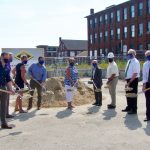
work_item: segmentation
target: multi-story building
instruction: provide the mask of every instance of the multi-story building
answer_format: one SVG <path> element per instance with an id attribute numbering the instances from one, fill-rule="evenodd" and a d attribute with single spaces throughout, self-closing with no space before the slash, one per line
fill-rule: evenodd
<path id="1" fill-rule="evenodd" d="M 58 46 L 54 46 L 42 45 L 38 45 L 37 48 L 43 48 L 44 50 L 44 56 L 47 57 L 56 57 L 57 56 Z"/>
<path id="2" fill-rule="evenodd" d="M 90 15 L 85 18 L 87 18 L 88 30 L 88 55 L 91 56 L 99 56 L 102 54 L 106 55 L 109 51 L 115 52 L 115 54 L 126 54 L 126 53 L 129 48 L 133 48 L 137 50 L 145 50 L 150 49 L 150 0 L 130 0 L 118 5 L 113 5 L 109 7 L 106 8 L 106 9 L 96 13 L 94 13 L 94 9 L 90 9 Z"/>

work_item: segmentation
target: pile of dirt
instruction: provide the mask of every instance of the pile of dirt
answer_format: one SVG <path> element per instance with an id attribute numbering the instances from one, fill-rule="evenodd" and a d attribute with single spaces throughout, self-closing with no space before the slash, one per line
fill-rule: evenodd
<path id="1" fill-rule="evenodd" d="M 52 77 L 54 78 L 49 78 L 46 82 L 46 86 L 47 92 L 42 94 L 44 95 L 43 96 L 42 107 L 48 108 L 51 107 L 61 107 L 66 106 L 66 100 L 64 86 L 64 78 L 62 77 Z M 76 106 L 80 106 L 81 105 L 92 103 L 94 99 L 94 96 L 93 89 L 88 86 L 84 83 L 80 81 L 78 83 L 78 88 L 76 93 L 75 94 L 73 102 Z M 36 92 L 35 91 L 34 100 L 34 106 L 36 106 L 37 98 Z M 26 107 L 27 105 L 27 99 L 24 99 L 23 102 L 23 106 Z"/>

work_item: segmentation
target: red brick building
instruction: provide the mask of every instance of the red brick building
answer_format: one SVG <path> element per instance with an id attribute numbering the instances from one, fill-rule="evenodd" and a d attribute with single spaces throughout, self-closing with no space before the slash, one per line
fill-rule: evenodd
<path id="1" fill-rule="evenodd" d="M 150 49 L 150 0 L 131 0 L 121 4 L 108 7 L 106 9 L 96 13 L 94 13 L 94 9 L 90 9 L 90 15 L 85 18 L 87 18 L 88 30 L 88 55 L 91 56 L 99 56 L 102 54 L 106 55 L 109 51 L 112 51 L 116 53 L 114 54 L 126 54 L 127 49 L 132 48 L 136 49 L 137 50 L 145 50 Z"/>

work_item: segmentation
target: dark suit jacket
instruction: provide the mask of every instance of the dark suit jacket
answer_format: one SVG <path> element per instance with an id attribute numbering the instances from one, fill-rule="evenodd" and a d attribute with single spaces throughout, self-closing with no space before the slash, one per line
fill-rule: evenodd
<path id="1" fill-rule="evenodd" d="M 102 82 L 102 70 L 101 69 L 97 67 L 95 71 L 94 78 L 93 77 L 93 70 L 92 73 L 92 78 L 91 78 L 94 82 L 98 89 L 99 88 L 101 87 L 103 83 Z"/>

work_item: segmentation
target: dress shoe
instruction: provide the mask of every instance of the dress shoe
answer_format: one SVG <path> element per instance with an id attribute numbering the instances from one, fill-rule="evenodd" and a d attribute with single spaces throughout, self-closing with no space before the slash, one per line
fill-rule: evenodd
<path id="1" fill-rule="evenodd" d="M 28 107 L 27 110 L 31 110 L 32 108 L 33 107 Z"/>
<path id="2" fill-rule="evenodd" d="M 38 107 L 37 110 L 40 110 L 42 108 Z"/>
<path id="3" fill-rule="evenodd" d="M 10 127 L 6 124 L 2 124 L 1 127 L 3 129 L 12 129 L 12 127 Z"/>
<path id="4" fill-rule="evenodd" d="M 134 111 L 132 110 L 127 112 L 129 113 L 127 114 L 132 115 L 133 114 L 137 114 L 137 111 Z"/>
<path id="5" fill-rule="evenodd" d="M 108 104 L 108 109 L 115 109 L 116 107 L 117 106 L 109 105 Z"/>
<path id="6" fill-rule="evenodd" d="M 148 119 L 144 119 L 144 122 L 146 122 L 150 121 L 149 117 Z"/>
<path id="7" fill-rule="evenodd" d="M 6 118 L 14 118 L 14 116 L 12 115 L 8 115 L 10 114 L 6 115 Z"/>
<path id="8" fill-rule="evenodd" d="M 96 103 L 91 104 L 93 105 L 97 106 L 95 105 L 99 104 L 95 102 Z"/>
<path id="9" fill-rule="evenodd" d="M 123 109 L 122 112 L 129 112 L 130 110 L 126 108 L 127 109 Z"/>
<path id="10" fill-rule="evenodd" d="M 103 105 L 101 104 L 96 104 L 96 106 L 100 106 L 99 107 Z"/>

